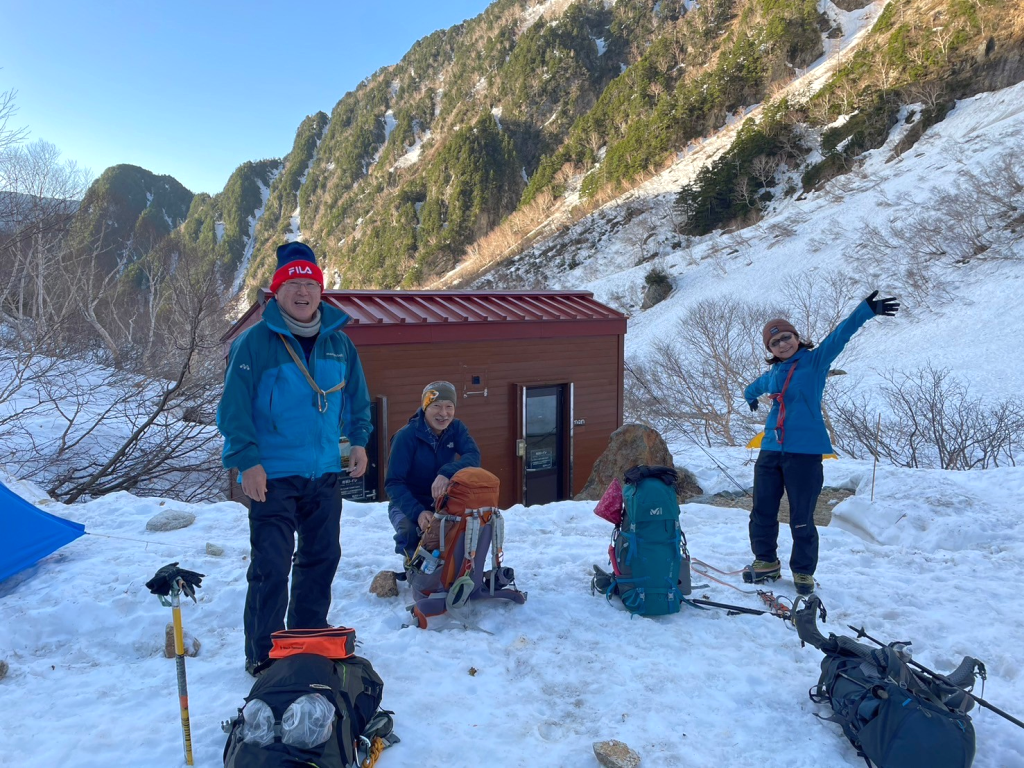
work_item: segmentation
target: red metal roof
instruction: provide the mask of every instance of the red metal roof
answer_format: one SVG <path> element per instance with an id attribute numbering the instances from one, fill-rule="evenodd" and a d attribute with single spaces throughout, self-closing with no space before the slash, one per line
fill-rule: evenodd
<path id="1" fill-rule="evenodd" d="M 323 300 L 345 312 L 351 318 L 349 326 L 364 325 L 470 323 L 614 320 L 624 320 L 624 315 L 596 301 L 591 293 L 583 291 L 537 291 L 523 292 L 501 291 L 378 291 L 360 290 L 344 291 L 328 290 L 323 293 Z"/>
<path id="2" fill-rule="evenodd" d="M 626 316 L 595 300 L 592 293 L 585 291 L 408 291 L 386 290 L 328 290 L 322 293 L 322 300 L 344 312 L 351 317 L 344 330 L 356 343 L 389 344 L 449 341 L 472 341 L 532 337 L 617 335 L 626 333 Z M 232 339 L 243 329 L 257 320 L 271 294 L 262 288 L 258 305 L 253 305 L 225 337 L 225 341 Z"/>

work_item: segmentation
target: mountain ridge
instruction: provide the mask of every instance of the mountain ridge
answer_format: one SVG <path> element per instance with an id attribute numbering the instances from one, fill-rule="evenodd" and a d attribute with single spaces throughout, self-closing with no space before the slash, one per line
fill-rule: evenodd
<path id="1" fill-rule="evenodd" d="M 712 0 L 706 3 L 574 0 L 498 0 L 476 18 L 419 39 L 401 60 L 370 75 L 330 110 L 309 115 L 298 127 L 291 152 L 280 161 L 260 161 L 261 197 L 246 192 L 246 210 L 233 210 L 223 221 L 228 245 L 222 246 L 209 204 L 229 192 L 198 197 L 177 238 L 224 264 L 226 286 L 251 296 L 272 275 L 276 244 L 299 237 L 316 249 L 332 286 L 399 287 L 454 285 L 474 272 L 472 262 L 495 263 L 594 210 L 706 144 L 717 145 L 720 128 L 793 92 L 792 80 L 807 80 L 806 69 L 840 50 L 864 5 L 856 0 L 838 6 L 801 0 Z M 939 106 L 994 84 L 1008 85 L 1024 77 L 1020 54 L 1024 32 L 1019 14 L 1008 13 L 998 29 L 990 26 L 1013 3 L 997 0 L 976 6 L 959 0 L 892 0 L 857 37 L 866 43 L 846 47 L 849 56 L 817 71 L 815 88 L 778 107 L 786 151 L 778 155 L 778 137 L 746 136 L 747 145 L 731 152 L 738 172 L 703 179 L 692 199 L 740 194 L 736 187 L 758 183 L 741 204 L 729 202 L 704 227 L 757 220 L 769 198 L 793 193 L 775 178 L 756 179 L 752 167 L 801 163 L 806 184 L 820 183 L 855 164 L 856 154 L 881 141 L 913 90 L 930 90 L 940 121 Z M 812 168 L 799 137 L 803 125 L 826 126 L 844 111 L 853 113 L 854 142 L 840 133 Z M 249 217 L 256 221 L 251 236 L 240 223 Z M 276 162 L 281 169 L 273 177 L 265 171 Z"/>

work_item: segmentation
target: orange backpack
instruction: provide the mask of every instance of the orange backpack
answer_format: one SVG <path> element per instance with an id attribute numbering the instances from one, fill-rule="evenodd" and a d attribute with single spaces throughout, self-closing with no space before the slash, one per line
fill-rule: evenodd
<path id="1" fill-rule="evenodd" d="M 503 567 L 504 520 L 498 506 L 500 481 L 495 475 L 481 468 L 463 468 L 453 476 L 445 496 L 438 500 L 433 522 L 425 532 L 407 568 L 406 576 L 416 600 L 409 608 L 421 628 L 426 628 L 428 618 L 465 606 L 468 601 L 480 599 L 508 599 L 520 604 L 525 602 L 527 594 L 516 589 L 513 568 Z M 489 549 L 491 553 L 492 568 L 484 571 Z"/>

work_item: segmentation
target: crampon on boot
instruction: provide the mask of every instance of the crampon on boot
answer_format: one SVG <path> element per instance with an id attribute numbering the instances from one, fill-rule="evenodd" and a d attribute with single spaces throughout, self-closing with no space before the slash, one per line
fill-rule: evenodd
<path id="1" fill-rule="evenodd" d="M 779 560 L 767 561 L 755 559 L 752 564 L 746 567 L 742 574 L 742 578 L 745 583 L 760 584 L 778 580 L 781 576 L 781 565 Z"/>

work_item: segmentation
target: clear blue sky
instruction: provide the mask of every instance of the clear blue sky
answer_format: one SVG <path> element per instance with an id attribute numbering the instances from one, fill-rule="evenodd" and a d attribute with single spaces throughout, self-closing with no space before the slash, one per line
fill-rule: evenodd
<path id="1" fill-rule="evenodd" d="M 417 39 L 482 13 L 491 0 L 358 0 L 266 2 L 176 0 L 171 2 L 0 0 L 0 92 L 16 90 L 17 114 L 7 128 L 23 126 L 30 130 L 29 141 L 43 139 L 56 145 L 65 157 L 91 169 L 94 178 L 112 164 L 129 163 L 175 177 L 193 192 L 219 193 L 233 170 L 244 161 L 283 156 L 291 149 L 295 131 L 304 117 L 322 110 L 329 114 L 339 99 L 380 67 L 398 62 Z"/>

